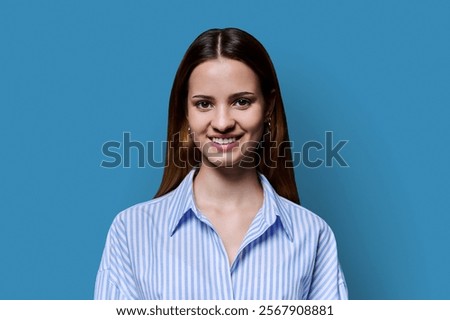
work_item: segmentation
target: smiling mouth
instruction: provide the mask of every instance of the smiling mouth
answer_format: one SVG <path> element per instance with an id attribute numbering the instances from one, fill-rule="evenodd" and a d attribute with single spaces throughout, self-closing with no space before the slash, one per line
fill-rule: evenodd
<path id="1" fill-rule="evenodd" d="M 236 138 L 235 137 L 229 138 L 220 138 L 212 137 L 211 139 L 213 142 L 214 143 L 222 145 L 225 145 L 230 144 L 236 142 Z"/>
<path id="2" fill-rule="evenodd" d="M 232 135 L 214 136 L 208 136 L 208 137 L 212 143 L 217 145 L 224 146 L 236 145 L 243 136 L 243 134 L 238 134 L 240 135 L 236 135 L 230 136 Z"/>

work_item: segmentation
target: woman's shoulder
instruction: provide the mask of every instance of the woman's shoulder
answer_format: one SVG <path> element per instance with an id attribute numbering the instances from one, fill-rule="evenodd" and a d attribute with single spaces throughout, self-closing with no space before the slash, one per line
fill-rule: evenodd
<path id="1" fill-rule="evenodd" d="M 298 229 L 314 231 L 314 233 L 319 233 L 332 231 L 324 219 L 317 214 L 303 206 L 292 201 L 278 194 L 275 189 L 264 175 L 260 174 L 260 177 L 265 193 L 269 202 L 267 203 L 270 208 L 274 203 L 283 222 L 292 227 L 292 229 Z"/>
<path id="2" fill-rule="evenodd" d="M 152 218 L 159 214 L 167 215 L 167 213 L 171 211 L 172 195 L 173 191 L 171 192 L 159 197 L 135 204 L 119 212 L 114 219 L 114 223 L 120 222 L 124 223 L 128 221 L 143 218 Z"/>
<path id="3" fill-rule="evenodd" d="M 191 207 L 193 202 L 192 186 L 192 177 L 195 171 L 191 171 L 175 189 L 163 195 L 153 199 L 133 205 L 120 212 L 116 217 L 114 222 L 130 224 L 143 223 L 153 221 L 153 222 L 164 223 L 171 219 L 175 215 L 181 215 Z"/>
<path id="4" fill-rule="evenodd" d="M 289 218 L 290 218 L 294 226 L 298 226 L 303 228 L 307 226 L 320 232 L 327 232 L 331 231 L 331 229 L 326 221 L 320 216 L 314 212 L 303 206 L 293 202 L 283 197 L 279 196 L 278 204 Z"/>

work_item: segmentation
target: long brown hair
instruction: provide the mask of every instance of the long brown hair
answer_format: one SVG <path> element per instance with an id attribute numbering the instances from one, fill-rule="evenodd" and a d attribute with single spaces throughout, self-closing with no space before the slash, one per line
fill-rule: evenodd
<path id="1" fill-rule="evenodd" d="M 155 197 L 161 196 L 175 189 L 192 168 L 200 163 L 199 151 L 189 139 L 188 124 L 186 115 L 188 86 L 188 81 L 193 70 L 200 64 L 208 60 L 223 57 L 240 61 L 249 66 L 258 76 L 261 88 L 267 108 L 268 101 L 273 102 L 273 109 L 270 115 L 270 123 L 269 134 L 264 135 L 258 152 L 261 158 L 259 162 L 258 169 L 270 182 L 278 194 L 296 203 L 300 203 L 295 180 L 289 139 L 286 118 L 277 76 L 271 60 L 265 49 L 259 41 L 245 31 L 235 28 L 227 28 L 223 29 L 211 29 L 199 35 L 189 47 L 182 60 L 176 74 L 170 95 L 169 108 L 167 147 L 164 173 L 160 187 Z"/>

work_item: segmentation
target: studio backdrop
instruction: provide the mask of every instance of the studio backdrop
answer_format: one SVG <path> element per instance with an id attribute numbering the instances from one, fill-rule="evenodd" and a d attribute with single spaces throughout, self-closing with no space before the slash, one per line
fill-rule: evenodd
<path id="1" fill-rule="evenodd" d="M 14 1 L 0 1 L 0 123 L 2 135 L 0 166 L 0 299 L 92 299 L 96 275 L 109 226 L 117 213 L 131 205 L 151 199 L 159 186 L 163 171 L 169 94 L 176 70 L 186 48 L 200 32 L 211 28 L 236 27 L 246 30 L 260 40 L 268 50 L 277 70 L 285 105 L 294 155 L 295 172 L 302 205 L 326 219 L 336 235 L 341 263 L 345 274 L 351 299 L 450 299 L 450 203 L 449 144 L 448 124 L 450 117 L 450 3 L 446 1 L 255 1 Z"/>

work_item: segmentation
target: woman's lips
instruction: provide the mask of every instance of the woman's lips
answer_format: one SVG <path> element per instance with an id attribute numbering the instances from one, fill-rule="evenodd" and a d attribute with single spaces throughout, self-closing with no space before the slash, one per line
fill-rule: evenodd
<path id="1" fill-rule="evenodd" d="M 219 138 L 213 137 L 211 140 L 216 144 L 224 145 L 232 143 L 236 141 L 236 139 L 235 137 L 229 138 Z"/>
<path id="2" fill-rule="evenodd" d="M 239 146 L 239 141 L 240 137 L 229 137 L 225 138 L 217 137 L 210 137 L 211 142 L 211 147 L 217 149 L 217 152 L 227 152 Z"/>

